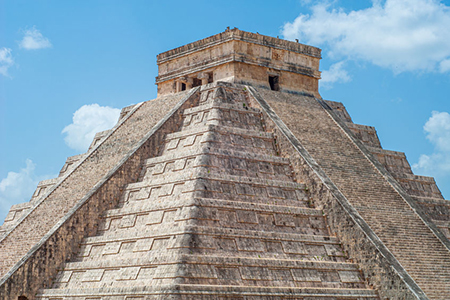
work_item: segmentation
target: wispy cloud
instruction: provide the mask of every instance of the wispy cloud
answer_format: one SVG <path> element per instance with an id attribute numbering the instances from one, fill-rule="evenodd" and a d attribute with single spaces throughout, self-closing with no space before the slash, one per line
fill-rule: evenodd
<path id="1" fill-rule="evenodd" d="M 0 48 L 0 74 L 7 77 L 9 76 L 8 71 L 9 68 L 14 64 L 14 60 L 11 53 L 12 50 L 9 48 L 2 47 L 4 48 Z"/>
<path id="2" fill-rule="evenodd" d="M 20 43 L 20 47 L 27 50 L 32 50 L 39 49 L 48 48 L 52 47 L 52 45 L 48 38 L 44 37 L 41 32 L 34 27 L 30 29 L 24 31 L 24 36 Z"/>
<path id="3" fill-rule="evenodd" d="M 330 1 L 317 1 L 311 7 L 311 14 L 301 14 L 292 22 L 284 24 L 283 35 L 289 39 L 297 38 L 302 42 L 323 47 L 329 47 L 328 54 L 335 59 L 356 59 L 366 61 L 378 66 L 390 69 L 395 73 L 410 71 L 429 71 L 446 72 L 450 71 L 450 16 L 450 8 L 437 0 L 374 0 L 369 8 L 347 12 L 340 8 L 334 8 Z"/>
<path id="4" fill-rule="evenodd" d="M 426 138 L 434 145 L 434 151 L 430 155 L 422 154 L 417 163 L 413 164 L 414 171 L 420 174 L 431 175 L 438 177 L 448 177 L 450 180 L 450 114 L 446 112 L 441 112 L 433 111 L 431 116 L 424 126 L 424 130 L 426 133 Z"/>
<path id="5" fill-rule="evenodd" d="M 96 133 L 113 127 L 119 118 L 120 113 L 120 109 L 104 106 L 100 106 L 97 104 L 93 104 L 89 105 L 84 105 L 75 112 L 73 116 L 73 123 L 65 127 L 62 132 L 67 135 L 64 139 L 66 143 L 70 148 L 81 151 L 86 151 L 93 139 Z"/>
<path id="6" fill-rule="evenodd" d="M 351 81 L 351 78 L 347 71 L 344 68 L 345 61 L 341 61 L 330 66 L 329 70 L 322 71 L 320 83 L 321 83 L 323 87 L 327 88 L 331 87 L 333 83 L 342 83 Z"/>
<path id="7" fill-rule="evenodd" d="M 14 204 L 26 202 L 30 200 L 33 193 L 37 186 L 38 182 L 45 179 L 52 178 L 52 176 L 39 176 L 35 174 L 35 169 L 36 165 L 28 158 L 26 161 L 26 166 L 18 172 L 9 172 L 5 178 L 1 179 L 0 184 L 0 224 L 2 224 L 5 217 L 11 206 Z"/>

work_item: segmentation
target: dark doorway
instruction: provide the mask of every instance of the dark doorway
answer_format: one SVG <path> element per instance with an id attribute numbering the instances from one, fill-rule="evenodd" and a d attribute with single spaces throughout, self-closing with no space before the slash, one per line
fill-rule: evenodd
<path id="1" fill-rule="evenodd" d="M 208 83 L 212 83 L 214 81 L 213 77 L 213 73 L 208 73 L 209 75 L 208 79 Z"/>
<path id="2" fill-rule="evenodd" d="M 192 87 L 194 87 L 201 86 L 202 84 L 202 83 L 201 79 L 195 78 L 193 78 L 193 83 Z"/>
<path id="3" fill-rule="evenodd" d="M 181 83 L 181 91 L 185 91 L 186 89 L 186 84 L 185 83 Z"/>
<path id="4" fill-rule="evenodd" d="M 278 91 L 279 91 L 279 76 L 273 76 L 269 75 L 269 83 L 271 90 Z"/>
<path id="5" fill-rule="evenodd" d="M 28 298 L 24 296 L 20 296 L 19 295 L 18 300 L 28 300 Z"/>

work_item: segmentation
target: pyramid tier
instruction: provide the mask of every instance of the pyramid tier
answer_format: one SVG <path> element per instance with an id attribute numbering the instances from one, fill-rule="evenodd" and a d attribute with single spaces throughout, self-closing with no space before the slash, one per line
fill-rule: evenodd
<path id="1" fill-rule="evenodd" d="M 283 299 L 296 300 L 315 300 L 319 299 L 328 300 L 374 300 L 379 299 L 374 290 L 362 289 L 348 289 L 315 287 L 304 287 L 300 288 L 288 287 L 256 287 L 226 286 L 222 285 L 218 286 L 206 285 L 186 285 L 179 284 L 175 285 L 165 285 L 159 286 L 108 288 L 44 290 L 36 297 L 41 300 L 63 299 L 80 300 L 91 299 L 99 299 L 122 300 L 128 299 L 139 300 L 161 300 L 165 299 L 178 300 L 227 300 L 231 299 L 236 300 L 279 300 Z M 97 298 L 92 298 L 92 295 L 97 295 Z"/>
<path id="2" fill-rule="evenodd" d="M 272 133 L 266 132 L 260 110 L 248 107 L 247 94 L 240 89 L 219 87 L 202 91 L 200 98 L 200 105 L 184 110 L 182 123 L 178 132 L 167 134 L 159 149 L 159 156 L 147 159 L 142 166 L 139 181 L 126 185 L 116 208 L 105 211 L 100 219 L 97 235 L 85 238 L 81 243 L 78 255 L 62 267 L 51 289 L 41 290 L 39 299 L 84 299 L 88 293 L 106 299 L 128 299 L 127 297 L 147 299 L 218 299 L 225 296 L 239 299 L 255 299 L 283 299 L 287 295 L 292 299 L 307 299 L 313 297 L 323 299 L 377 299 L 376 293 L 366 285 L 357 266 L 347 260 L 338 240 L 331 236 L 323 212 L 311 207 L 307 186 L 295 181 L 289 159 L 277 157 L 276 142 Z"/>

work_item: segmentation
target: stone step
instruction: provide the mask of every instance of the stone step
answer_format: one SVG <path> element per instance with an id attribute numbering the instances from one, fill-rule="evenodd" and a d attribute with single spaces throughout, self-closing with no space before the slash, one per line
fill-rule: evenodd
<path id="1" fill-rule="evenodd" d="M 235 151 L 231 149 L 212 149 L 205 147 L 199 148 L 191 148 L 176 152 L 170 152 L 161 156 L 149 159 L 144 164 L 142 174 L 140 181 L 156 180 L 162 176 L 168 176 L 168 173 L 173 174 L 177 172 L 184 172 L 190 168 L 203 167 L 208 167 L 209 172 L 218 173 L 224 173 L 230 175 L 236 175 L 249 177 L 273 179 L 278 180 L 287 180 L 291 181 L 293 174 L 289 164 L 289 160 L 279 157 L 239 151 Z"/>
<path id="2" fill-rule="evenodd" d="M 262 116 L 261 110 L 258 108 L 248 106 L 248 104 L 241 102 L 225 103 L 223 102 L 213 101 L 206 103 L 201 103 L 197 106 L 185 109 L 183 113 L 184 116 L 195 115 L 201 112 L 205 112 L 210 111 L 213 109 L 225 111 L 232 111 L 243 114 L 248 114 L 257 116 L 261 118 Z M 263 118 L 259 120 L 264 121 Z"/>
<path id="3" fill-rule="evenodd" d="M 250 108 L 247 104 L 240 102 L 231 103 L 215 102 L 211 102 L 209 103 L 201 104 L 195 107 L 189 108 L 184 110 L 184 115 L 195 114 L 199 112 L 206 111 L 211 109 L 232 110 L 241 113 L 246 113 L 250 114 L 261 115 L 261 110 L 257 108 L 251 107 Z"/>
<path id="4" fill-rule="evenodd" d="M 269 241 L 295 241 L 307 244 L 328 245 L 339 245 L 339 241 L 336 237 L 330 236 L 310 235 L 304 234 L 290 233 L 271 231 L 260 231 L 236 229 L 229 229 L 218 227 L 209 227 L 193 225 L 188 225 L 184 227 L 175 229 L 173 232 L 168 233 L 164 230 L 153 230 L 149 232 L 138 231 L 132 234 L 126 236 L 120 235 L 102 235 L 85 238 L 81 245 L 86 245 L 103 244 L 116 241 L 126 242 L 146 238 L 166 237 L 174 235 L 189 234 L 199 234 L 215 236 L 220 236 L 230 238 L 240 237 L 253 238 L 258 238 Z"/>
<path id="5" fill-rule="evenodd" d="M 335 270 L 346 271 L 358 271 L 357 265 L 353 263 L 307 260 L 285 260 L 273 258 L 271 259 L 234 257 L 219 257 L 212 255 L 191 255 L 185 254 L 177 256 L 166 255 L 163 253 L 158 253 L 161 255 L 155 256 L 148 255 L 133 259 L 120 259 L 93 261 L 75 262 L 68 262 L 64 264 L 62 270 L 69 271 L 95 269 L 103 268 L 104 269 L 126 267 L 149 266 L 158 266 L 179 264 L 194 265 L 199 264 L 209 266 L 231 266 L 235 267 L 248 266 L 274 268 L 278 268 L 313 269 L 325 271 Z"/>
<path id="6" fill-rule="evenodd" d="M 245 137 L 252 138 L 266 139 L 273 140 L 274 137 L 273 134 L 262 130 L 250 130 L 233 127 L 226 126 L 222 125 L 210 124 L 206 124 L 208 125 L 203 125 L 188 129 L 172 133 L 167 134 L 165 138 L 166 141 L 170 141 L 174 139 L 178 139 L 184 137 L 195 134 L 198 134 L 206 132 L 218 132 L 220 133 L 237 135 Z"/>
<path id="7" fill-rule="evenodd" d="M 144 162 L 144 167 L 149 165 L 156 164 L 172 160 L 195 156 L 204 154 L 205 155 L 209 155 L 223 157 L 233 157 L 245 160 L 250 160 L 260 162 L 268 162 L 274 164 L 287 165 L 291 164 L 290 163 L 289 159 L 282 157 L 273 155 L 261 154 L 253 152 L 247 152 L 235 150 L 231 147 L 227 149 L 215 148 L 202 147 L 197 149 L 188 149 L 176 152 L 169 153 L 159 156 L 148 159 Z"/>
<path id="8" fill-rule="evenodd" d="M 198 226 L 221 226 L 225 228 L 230 228 L 256 230 L 283 231 L 290 233 L 329 235 L 326 223 L 321 211 L 307 208 L 287 206 L 256 204 L 242 202 L 222 201 L 212 199 L 190 204 L 185 203 L 181 208 L 177 203 L 170 208 L 154 208 L 144 205 L 140 211 L 133 209 L 119 209 L 107 211 L 101 219 L 98 230 L 102 234 L 121 232 L 128 235 L 130 231 L 141 230 L 149 231 L 160 226 L 168 226 L 167 231 L 174 226 L 184 226 L 193 222 Z M 172 206 L 169 202 L 165 205 Z"/>
<path id="9" fill-rule="evenodd" d="M 121 208 L 107 210 L 102 216 L 102 218 L 111 218 L 133 214 L 139 214 L 146 213 L 169 210 L 186 209 L 190 207 L 202 208 L 233 209 L 251 211 L 262 213 L 272 213 L 295 214 L 314 217 L 322 217 L 323 215 L 322 211 L 313 208 L 303 207 L 298 205 L 292 206 L 268 203 L 249 203 L 238 201 L 231 201 L 218 199 L 185 197 L 183 198 L 167 199 L 167 201 L 153 202 L 139 202 L 133 206 L 125 206 Z M 180 213 L 181 217 L 184 213 Z"/>
<path id="10" fill-rule="evenodd" d="M 71 156 L 67 158 L 65 163 L 61 169 L 58 177 L 60 177 L 67 173 L 69 171 L 74 167 L 76 166 L 77 162 L 81 161 L 87 154 L 85 153 L 77 155 L 74 156 Z M 89 148 L 91 148 L 94 144 L 95 143 L 93 141 L 91 145 Z M 95 144 L 96 144 L 100 141 L 98 139 Z M 96 137 L 100 135 L 97 132 Z M 111 130 L 106 131 L 109 133 L 110 131 Z M 94 138 L 94 141 L 96 140 L 95 136 Z"/>
<path id="11" fill-rule="evenodd" d="M 197 126 L 197 127 L 166 135 L 164 143 L 161 147 L 161 151 L 160 153 L 177 152 L 187 147 L 198 147 L 199 145 L 203 145 L 214 148 L 233 149 L 237 151 L 251 152 L 271 155 L 275 155 L 274 140 L 273 134 L 261 131 L 248 130 L 230 127 L 211 124 L 203 126 Z"/>
<path id="12" fill-rule="evenodd" d="M 348 300 L 352 299 L 359 300 L 378 300 L 379 298 L 374 290 L 365 288 L 361 289 L 320 288 L 314 287 L 265 287 L 233 286 L 232 290 L 227 286 L 197 285 L 186 285 L 178 284 L 176 285 L 171 285 L 112 288 L 107 287 L 88 289 L 49 289 L 43 290 L 37 295 L 37 299 L 44 300 L 48 300 L 56 298 L 63 300 L 84 300 L 91 295 L 99 295 L 120 300 L 125 300 L 123 294 L 132 295 L 132 299 L 141 300 L 161 300 L 173 296 L 179 296 L 175 299 L 184 300 L 198 299 L 207 300 L 211 299 L 218 300 L 248 300 L 255 299 L 255 297 L 267 299 L 283 299 L 298 300 L 302 299 L 333 300 Z"/>
<path id="13" fill-rule="evenodd" d="M 187 109 L 183 112 L 183 129 L 192 128 L 192 127 L 207 124 L 215 120 L 219 122 L 217 124 L 233 127 L 244 128 L 250 130 L 262 130 L 264 127 L 261 112 L 254 108 L 250 108 L 242 103 L 233 104 L 223 103 L 210 103 L 212 104 L 203 105 Z"/>
<path id="14" fill-rule="evenodd" d="M 119 201 L 124 205 L 128 202 L 135 201 L 154 201 L 168 196 L 175 197 L 188 193 L 193 193 L 198 197 L 214 198 L 228 200 L 238 200 L 242 202 L 253 202 L 261 200 L 265 203 L 277 203 L 277 201 L 282 201 L 297 200 L 299 206 L 307 206 L 308 199 L 306 185 L 290 181 L 265 179 L 251 177 L 230 175 L 218 173 L 212 173 L 208 168 L 202 167 L 189 169 L 184 172 L 175 173 L 165 176 L 160 176 L 149 181 L 145 181 L 128 184 Z"/>
<path id="15" fill-rule="evenodd" d="M 53 288 L 90 287 L 110 286 L 113 282 L 115 286 L 152 285 L 163 284 L 178 277 L 178 282 L 188 284 L 197 284 L 218 285 L 223 284 L 225 280 L 229 280 L 228 286 L 265 286 L 269 285 L 282 286 L 310 286 L 356 288 L 364 288 L 365 286 L 360 273 L 355 264 L 340 262 L 323 262 L 303 260 L 291 260 L 232 257 L 222 257 L 206 255 L 192 255 L 180 254 L 173 257 L 160 252 L 155 255 L 144 256 L 134 259 L 116 259 L 96 261 L 71 262 L 64 265 L 64 270 L 60 271 L 54 282 Z M 143 279 L 140 275 L 145 275 Z"/>
<path id="16" fill-rule="evenodd" d="M 407 271 L 415 263 L 403 262 L 402 258 L 405 254 L 405 248 L 393 248 L 389 245 L 396 244 L 416 243 L 417 248 L 429 244 L 429 256 L 439 255 L 448 251 L 432 232 L 400 194 L 401 190 L 391 183 L 387 173 L 374 161 L 366 148 L 355 141 L 345 125 L 326 111 L 316 98 L 310 97 L 275 93 L 260 89 L 259 92 L 290 130 L 300 141 L 302 146 L 306 150 L 323 173 L 335 186 L 335 190 L 351 205 L 355 207 L 359 214 L 387 248 Z M 415 238 L 408 234 L 400 232 L 395 235 L 389 228 L 398 226 L 402 223 L 402 228 L 415 228 L 424 227 L 419 231 L 427 234 L 430 239 L 423 242 L 423 237 Z M 446 261 L 440 261 L 440 270 L 436 272 L 446 278 L 444 282 L 450 283 L 450 264 Z M 391 211 L 378 209 L 385 204 L 387 208 L 395 207 Z M 399 209 L 410 212 L 410 214 L 398 214 Z M 428 276 L 423 274 L 417 277 L 426 281 Z M 296 111 L 296 117 L 292 118 L 289 114 L 290 111 Z M 420 261 L 420 254 L 416 259 Z M 425 293 L 430 292 L 426 288 Z"/>
<path id="17" fill-rule="evenodd" d="M 187 225 L 182 227 L 174 228 L 169 233 L 166 226 L 156 226 L 150 231 L 135 231 L 125 235 L 117 233 L 86 238 L 81 245 L 81 249 L 78 256 L 80 260 L 99 259 L 112 259 L 116 257 L 139 257 L 146 251 L 155 251 L 159 249 L 164 251 L 185 248 L 187 253 L 192 252 L 204 254 L 219 254 L 243 257 L 247 256 L 267 258 L 289 259 L 311 259 L 321 261 L 342 261 L 346 258 L 337 240 L 333 237 L 271 231 L 236 229 L 231 229 L 219 227 L 210 227 L 194 225 Z"/>
<path id="18" fill-rule="evenodd" d="M 217 174 L 211 173 L 206 167 L 199 167 L 191 170 L 188 170 L 182 174 L 177 174 L 168 178 L 161 177 L 149 182 L 137 182 L 128 184 L 126 188 L 128 190 L 145 187 L 158 185 L 171 184 L 188 181 L 191 181 L 195 179 L 202 179 L 212 181 L 229 182 L 247 184 L 255 186 L 278 187 L 290 190 L 301 191 L 303 197 L 303 193 L 306 193 L 306 188 L 305 184 L 291 181 L 281 180 L 275 180 L 260 178 L 255 178 L 244 176 L 240 176 L 224 174 Z M 284 197 L 273 195 L 273 198 L 284 198 Z M 271 197 L 272 193 L 268 195 Z"/>
<path id="19" fill-rule="evenodd" d="M 423 176 L 411 174 L 404 174 L 402 177 L 394 176 L 396 179 L 408 193 L 415 196 L 424 197 L 438 198 L 444 200 L 444 199 L 433 177 Z"/>

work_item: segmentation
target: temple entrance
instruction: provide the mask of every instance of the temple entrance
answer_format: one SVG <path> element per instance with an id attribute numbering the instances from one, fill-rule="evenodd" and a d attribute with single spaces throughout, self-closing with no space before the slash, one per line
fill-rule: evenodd
<path id="1" fill-rule="evenodd" d="M 279 91 L 279 76 L 275 76 L 269 75 L 269 83 L 271 90 L 278 91 Z"/>

